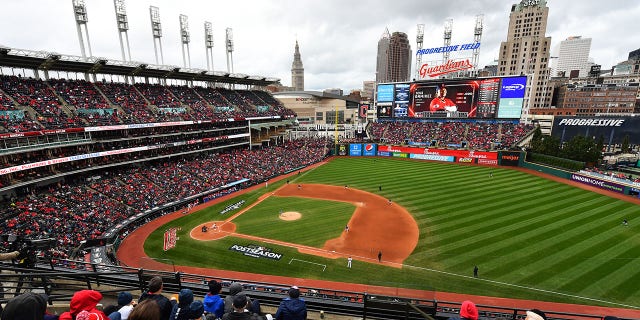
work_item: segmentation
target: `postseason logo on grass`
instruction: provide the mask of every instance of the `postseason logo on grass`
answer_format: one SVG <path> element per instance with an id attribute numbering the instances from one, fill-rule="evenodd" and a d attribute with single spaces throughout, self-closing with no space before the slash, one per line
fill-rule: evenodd
<path id="1" fill-rule="evenodd" d="M 279 260 L 282 258 L 282 254 L 277 253 L 273 252 L 270 248 L 262 247 L 264 246 L 253 245 L 241 246 L 243 245 L 233 244 L 229 249 L 229 250 L 242 253 L 246 256 L 249 256 L 255 258 L 266 258 L 275 260 Z"/>

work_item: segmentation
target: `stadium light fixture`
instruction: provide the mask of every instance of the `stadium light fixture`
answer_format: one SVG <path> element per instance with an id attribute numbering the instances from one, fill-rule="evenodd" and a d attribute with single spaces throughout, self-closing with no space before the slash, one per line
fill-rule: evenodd
<path id="1" fill-rule="evenodd" d="M 181 42 L 183 59 L 183 64 L 185 68 L 191 68 L 190 59 L 190 54 L 189 50 L 190 36 L 188 22 L 188 16 L 185 15 L 181 13 L 179 17 L 180 27 Z M 186 56 L 185 53 L 185 46 L 186 48 Z"/>
<path id="2" fill-rule="evenodd" d="M 154 47 L 154 49 L 156 64 L 164 64 L 162 44 L 162 29 L 159 12 L 159 8 L 151 5 L 149 9 L 150 13 L 150 17 L 152 32 Z M 159 62 L 158 55 L 158 48 L 159 46 L 160 60 Z"/>
<path id="3" fill-rule="evenodd" d="M 205 21 L 204 23 L 205 39 L 205 45 L 207 64 L 207 70 L 211 71 L 212 69 L 213 71 L 213 49 L 214 43 L 213 36 L 212 23 L 210 22 Z"/>
<path id="4" fill-rule="evenodd" d="M 234 48 L 233 37 L 232 28 L 226 28 L 226 43 L 227 65 L 227 72 L 231 73 L 235 72 L 233 70 L 233 52 Z"/>
<path id="5" fill-rule="evenodd" d="M 77 29 L 78 37 L 81 50 L 81 54 L 83 59 L 87 58 L 83 36 L 87 36 L 86 37 L 87 48 L 90 56 L 92 56 L 92 54 L 89 36 L 87 22 L 88 24 L 88 17 L 86 7 L 84 0 L 72 0 L 72 2 Z M 83 34 L 83 30 L 82 26 L 84 26 L 84 35 Z"/>
<path id="6" fill-rule="evenodd" d="M 128 28 L 129 30 L 128 20 L 126 12 L 125 0 L 114 0 L 114 6 L 115 10 L 117 27 L 120 45 L 122 57 L 123 61 L 131 61 L 131 56 L 128 35 Z M 126 51 L 128 54 L 128 59 L 125 53 L 125 46 L 123 40 L 123 34 L 126 41 Z"/>

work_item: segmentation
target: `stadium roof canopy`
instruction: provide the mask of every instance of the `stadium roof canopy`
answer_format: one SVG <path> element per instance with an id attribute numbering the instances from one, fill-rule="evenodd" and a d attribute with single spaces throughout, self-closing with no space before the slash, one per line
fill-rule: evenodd
<path id="1" fill-rule="evenodd" d="M 175 66 L 149 64 L 140 62 L 111 60 L 105 58 L 95 57 L 83 58 L 78 56 L 64 55 L 53 52 L 16 49 L 0 46 L 0 66 L 36 70 L 45 70 L 82 73 L 97 74 L 105 74 L 125 76 L 177 79 L 181 80 L 215 82 L 255 86 L 265 86 L 278 83 L 281 79 L 259 76 L 251 76 L 243 74 L 188 68 L 182 68 Z"/>
<path id="2" fill-rule="evenodd" d="M 274 97 L 281 98 L 286 98 L 309 97 L 314 97 L 320 99 L 324 98 L 327 99 L 335 99 L 344 100 L 348 102 L 355 103 L 359 103 L 359 100 L 352 98 L 348 96 L 337 95 L 332 93 L 316 91 L 284 91 L 280 92 L 273 92 Z"/>

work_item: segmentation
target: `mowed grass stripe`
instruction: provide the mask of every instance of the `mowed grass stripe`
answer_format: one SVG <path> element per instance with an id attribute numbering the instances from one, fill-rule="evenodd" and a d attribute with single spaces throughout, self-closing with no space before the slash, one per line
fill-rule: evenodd
<path id="1" fill-rule="evenodd" d="M 593 290 L 597 290 L 601 285 L 600 281 L 606 281 L 608 285 L 615 287 L 625 283 L 633 278 L 634 272 L 626 273 L 631 277 L 609 276 L 612 275 L 622 275 L 622 272 L 613 272 L 623 269 L 630 271 L 635 270 L 629 267 L 634 263 L 634 258 L 629 258 L 629 254 L 634 254 L 634 248 L 629 247 L 629 243 L 619 242 L 623 237 L 617 235 L 612 237 L 607 241 L 609 246 L 601 252 L 597 253 L 593 256 L 583 258 L 597 261 L 601 264 L 590 264 L 585 269 L 585 264 L 579 264 L 569 269 L 573 278 L 574 279 L 560 284 L 559 290 L 575 290 L 584 293 L 589 293 Z M 591 282 L 582 281 L 586 278 L 589 279 L 598 279 L 597 281 Z"/>
<path id="2" fill-rule="evenodd" d="M 543 233 L 542 239 L 552 236 L 553 232 L 559 232 L 579 223 L 589 224 L 594 223 L 594 219 L 584 218 L 585 209 L 591 206 L 602 207 L 602 200 L 590 200 L 589 198 L 601 196 L 554 182 L 527 176 L 519 177 L 530 180 L 526 185 L 515 180 L 522 173 L 510 174 L 496 173 L 490 183 L 497 187 L 487 192 L 477 192 L 461 201 L 456 191 L 462 187 L 467 188 L 485 186 L 487 179 L 484 172 L 466 177 L 464 171 L 455 170 L 447 179 L 447 169 L 442 167 L 422 177 L 417 177 L 416 182 L 428 180 L 430 185 L 435 182 L 444 183 L 449 179 L 453 180 L 451 188 L 409 188 L 403 197 L 397 198 L 398 203 L 406 204 L 412 211 L 422 209 L 417 215 L 422 235 L 433 240 L 434 235 L 443 235 L 437 241 L 446 242 L 447 238 L 458 239 L 467 237 L 476 233 L 490 234 L 491 229 L 501 235 L 482 239 L 487 242 L 495 241 L 499 238 L 506 243 L 501 248 L 512 246 L 511 242 L 521 245 L 505 255 L 520 251 L 534 251 L 520 246 L 527 240 L 518 240 L 519 237 L 511 232 L 501 232 L 511 227 L 518 233 L 522 234 L 522 229 L 532 228 L 531 235 L 539 231 L 538 229 L 553 226 L 552 222 L 565 221 L 559 227 Z M 428 244 L 419 244 L 417 250 L 425 248 L 430 252 L 438 251 L 441 255 L 449 257 L 456 255 L 439 246 L 440 242 L 432 242 Z M 539 221 L 535 226 L 512 223 L 521 219 L 527 219 L 531 215 L 544 215 L 549 218 Z M 479 246 L 481 240 L 471 245 L 467 243 L 462 247 L 468 252 Z M 460 269 L 471 261 L 467 260 L 451 266 L 453 270 Z M 514 265 L 508 263 L 509 267 L 498 271 L 503 273 L 507 270 L 518 272 Z M 565 213 L 570 213 L 573 217 L 558 219 Z M 493 224 L 483 224 L 481 220 L 494 220 Z M 508 205 L 511 203 L 529 204 L 529 209 L 522 205 Z M 580 213 L 584 214 L 578 222 L 575 218 Z M 454 179 L 465 179 L 463 183 L 456 183 Z M 505 240 L 505 235 L 514 235 L 511 239 Z M 448 200 L 437 202 L 447 195 Z M 600 216 L 595 212 L 590 218 Z M 502 187 L 506 190 L 498 192 Z M 491 210 L 495 214 L 487 214 Z M 492 247 L 480 246 L 485 249 Z M 519 215 L 513 213 L 521 211 Z M 474 220 L 470 215 L 478 218 Z M 500 222 L 495 222 L 498 217 Z M 536 246 L 534 241 L 532 247 Z M 508 179 L 503 178 L 508 175 Z"/>
<path id="3" fill-rule="evenodd" d="M 448 207 L 451 211 L 447 218 L 438 221 L 441 227 L 436 230 L 437 233 L 449 233 L 459 231 L 462 226 L 477 224 L 483 221 L 496 221 L 501 222 L 499 218 L 517 214 L 524 214 L 532 208 L 540 212 L 556 205 L 558 200 L 565 199 L 567 195 L 563 193 L 556 193 L 549 197 L 547 204 L 536 206 L 536 199 L 526 198 L 522 198 L 522 201 L 514 205 L 513 199 L 509 198 L 503 199 L 502 197 L 493 201 L 486 201 L 481 205 L 473 203 L 466 207 L 464 205 L 450 206 Z M 461 226 L 459 221 L 463 221 Z"/>
<path id="4" fill-rule="evenodd" d="M 540 244 L 543 249 L 546 242 L 546 255 L 529 263 L 530 267 L 537 271 L 527 274 L 519 280 L 525 283 L 540 283 L 544 281 L 548 278 L 550 272 L 554 272 L 575 266 L 576 264 L 588 262 L 592 264 L 598 264 L 594 261 L 585 260 L 586 257 L 590 257 L 597 252 L 603 251 L 611 245 L 611 238 L 617 235 L 600 231 L 607 230 L 607 225 L 612 225 L 609 217 L 600 215 L 594 220 L 592 220 L 588 223 L 576 224 L 544 241 Z M 603 207 L 614 208 L 620 205 L 620 203 L 613 203 Z M 594 211 L 598 209 L 593 208 Z"/>
<path id="5" fill-rule="evenodd" d="M 545 248 L 541 246 L 545 240 L 558 234 L 563 233 L 570 228 L 592 220 L 593 218 L 586 215 L 580 215 L 580 219 L 576 221 L 576 216 L 559 212 L 552 214 L 541 215 L 536 213 L 525 216 L 519 216 L 519 219 L 510 225 L 504 227 L 504 230 L 497 230 L 493 233 L 488 233 L 486 237 L 486 241 L 496 244 L 492 246 L 483 246 L 476 249 L 473 256 L 466 256 L 456 264 L 452 265 L 452 268 L 460 267 L 474 262 L 477 263 L 477 256 L 492 258 L 503 258 L 509 256 L 520 258 L 524 258 L 524 255 L 529 254 L 527 258 L 536 259 L 539 254 L 537 250 L 527 250 L 529 246 L 537 246 L 540 251 Z M 507 261 L 506 263 L 502 263 L 493 271 L 499 274 L 503 274 L 512 270 L 517 266 L 514 261 Z M 578 213 L 585 212 L 583 207 L 572 208 L 573 212 Z M 585 202 L 585 206 L 589 206 L 599 203 L 593 200 Z"/>
<path id="6" fill-rule="evenodd" d="M 465 254 L 473 252 L 478 254 L 474 248 L 492 248 L 480 245 L 483 243 L 497 243 L 498 247 L 503 244 L 516 240 L 532 230 L 548 226 L 558 222 L 559 217 L 551 215 L 542 215 L 538 212 L 532 211 L 526 211 L 520 212 L 515 210 L 506 212 L 503 219 L 496 218 L 482 219 L 473 225 L 466 228 L 461 228 L 462 231 L 454 232 L 456 231 L 449 232 L 446 237 L 441 237 L 435 245 L 445 251 L 453 251 L 459 254 Z M 502 253 L 508 255 L 508 251 Z"/>
<path id="7" fill-rule="evenodd" d="M 589 301 L 494 284 L 456 276 L 455 274 L 470 276 L 474 264 L 479 264 L 481 278 L 551 290 L 632 305 L 640 305 L 639 290 L 628 283 L 640 280 L 638 259 L 629 259 L 636 252 L 640 252 L 638 237 L 640 222 L 638 206 L 514 170 L 495 167 L 466 166 L 448 163 L 426 162 L 387 158 L 337 158 L 318 168 L 289 178 L 294 183 L 316 183 L 349 186 L 381 195 L 408 209 L 415 218 L 420 230 L 419 243 L 402 270 L 357 261 L 355 272 L 346 271 L 344 258 L 335 260 L 299 254 L 293 250 L 272 246 L 288 255 L 294 255 L 302 259 L 327 265 L 328 272 L 318 274 L 280 263 L 268 262 L 264 268 L 258 260 L 244 266 L 242 256 L 234 256 L 231 264 L 219 256 L 228 251 L 229 240 L 223 244 L 207 244 L 218 257 L 206 264 L 211 267 L 280 275 L 444 291 L 574 303 L 595 303 Z M 341 232 L 345 225 L 337 220 L 326 225 L 322 232 Z M 310 238 L 295 241 L 309 242 L 319 228 L 307 226 Z M 279 223 L 261 222 L 271 230 L 280 230 Z M 630 220 L 631 226 L 624 230 L 621 224 L 622 217 Z M 259 193 L 243 196 L 250 203 L 259 197 Z M 453 273 L 448 275 L 429 272 L 429 268 Z M 237 220 L 239 228 L 246 231 L 245 221 Z M 260 224 L 246 220 L 259 232 Z M 175 224 L 186 226 L 197 223 L 193 222 Z M 607 233 L 620 233 L 617 237 Z M 268 211 L 278 211 L 276 206 Z M 238 198 L 225 203 L 234 203 Z"/>
<path id="8" fill-rule="evenodd" d="M 442 224 L 443 228 L 434 229 L 434 234 L 446 234 L 441 238 L 441 242 L 435 244 L 439 246 L 443 246 L 453 238 L 466 238 L 471 235 L 478 234 L 490 234 L 498 231 L 497 229 L 504 227 L 511 227 L 511 225 L 530 218 L 541 216 L 539 212 L 534 212 L 526 210 L 536 204 L 537 200 L 528 198 L 528 201 L 521 201 L 515 206 L 509 206 L 505 204 L 501 204 L 493 210 L 489 210 L 478 212 L 467 210 L 456 215 L 459 219 L 460 223 L 456 224 L 449 222 Z M 561 194 L 553 198 L 559 199 L 564 196 Z M 549 207 L 554 203 L 550 201 Z"/>
<path id="9" fill-rule="evenodd" d="M 546 192 L 553 193 L 548 185 L 542 183 L 544 180 L 541 182 L 535 183 L 524 183 L 518 186 L 515 192 L 507 191 L 491 190 L 491 188 L 482 189 L 478 192 L 464 194 L 463 197 L 453 196 L 446 192 L 442 192 L 436 195 L 432 194 L 429 196 L 432 198 L 425 197 L 425 200 L 438 205 L 433 208 L 432 215 L 436 217 L 441 214 L 448 214 L 454 210 L 460 208 L 468 208 L 472 210 L 479 204 L 492 203 L 496 201 L 507 201 L 513 203 L 513 198 L 528 197 L 532 194 L 539 192 L 543 193 Z"/>

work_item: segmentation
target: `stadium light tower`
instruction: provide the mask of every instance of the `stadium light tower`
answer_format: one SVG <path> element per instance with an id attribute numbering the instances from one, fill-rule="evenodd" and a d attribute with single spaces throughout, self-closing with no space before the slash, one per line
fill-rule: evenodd
<path id="1" fill-rule="evenodd" d="M 417 27 L 417 37 L 416 35 L 417 47 L 416 52 L 418 53 L 423 47 L 424 35 L 424 29 L 425 25 L 423 24 L 418 24 Z M 416 54 L 416 58 L 415 78 L 419 80 L 419 74 L 420 68 L 422 64 L 422 54 Z"/>
<path id="2" fill-rule="evenodd" d="M 190 54 L 189 50 L 190 36 L 188 25 L 188 16 L 184 15 L 185 14 L 180 14 L 179 18 L 180 24 L 180 29 L 182 49 L 183 60 L 183 64 L 185 68 L 190 68 Z M 186 48 L 186 57 L 185 54 L 185 46 Z"/>
<path id="3" fill-rule="evenodd" d="M 227 70 L 228 72 L 233 73 L 233 52 L 234 48 L 233 39 L 232 28 L 226 28 L 226 44 L 227 66 Z"/>
<path id="4" fill-rule="evenodd" d="M 213 71 L 213 48 L 214 44 L 212 27 L 212 23 L 210 22 L 205 21 L 204 23 L 205 37 L 205 44 L 207 64 L 207 68 L 209 71 Z"/>
<path id="5" fill-rule="evenodd" d="M 482 14 L 476 16 L 476 21 L 474 31 L 474 43 L 480 43 L 481 41 L 483 29 L 483 15 Z M 473 49 L 472 58 L 472 63 L 474 70 L 478 70 L 478 64 L 480 47 L 478 46 L 477 48 Z"/>
<path id="6" fill-rule="evenodd" d="M 149 10 L 150 12 L 150 16 L 152 31 L 154 47 L 155 56 L 156 64 L 164 64 L 162 44 L 161 40 L 162 36 L 162 30 L 160 18 L 159 13 L 159 8 L 154 6 L 150 6 Z M 159 46 L 160 57 L 161 59 L 159 63 L 158 56 L 158 47 Z"/>
<path id="7" fill-rule="evenodd" d="M 449 19 L 445 20 L 444 29 L 443 39 L 444 41 L 443 46 L 446 47 L 451 45 L 451 37 L 452 31 L 453 19 L 449 18 Z M 443 63 L 445 63 L 449 60 L 450 54 L 450 53 L 447 49 L 443 54 Z"/>
<path id="8" fill-rule="evenodd" d="M 122 57 L 123 61 L 131 61 L 131 56 L 128 35 L 128 28 L 129 30 L 128 20 L 126 12 L 125 0 L 114 0 L 114 7 L 115 9 L 117 26 L 119 38 Z M 125 53 L 125 46 L 123 42 L 123 33 L 126 40 L 126 51 L 128 55 L 128 59 Z"/>
<path id="9" fill-rule="evenodd" d="M 92 54 L 89 36 L 87 23 L 88 19 L 86 8 L 84 0 L 72 0 L 72 2 L 77 29 L 79 42 L 81 50 L 82 57 L 86 60 L 87 56 L 86 55 L 85 46 L 83 38 L 82 26 L 84 26 L 84 29 L 86 37 L 87 48 L 90 56 L 92 56 Z"/>

